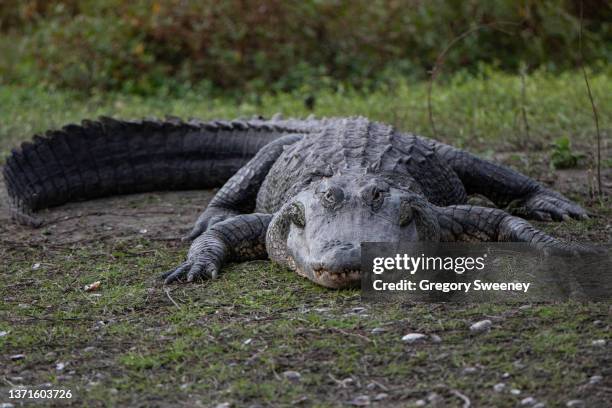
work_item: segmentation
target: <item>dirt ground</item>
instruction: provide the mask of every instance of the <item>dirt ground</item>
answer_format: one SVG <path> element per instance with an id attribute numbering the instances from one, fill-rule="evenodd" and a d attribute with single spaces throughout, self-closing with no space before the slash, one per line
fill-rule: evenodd
<path id="1" fill-rule="evenodd" d="M 7 210 L 5 186 L 0 182 L 0 242 L 3 267 L 1 288 L 0 337 L 0 403 L 20 404 L 7 398 L 9 388 L 60 388 L 74 390 L 75 399 L 46 401 L 47 405 L 100 406 L 241 406 L 534 406 L 527 398 L 553 406 L 563 406 L 571 400 L 583 401 L 574 406 L 605 407 L 612 402 L 611 308 L 609 304 L 577 304 L 508 306 L 498 305 L 435 305 L 401 306 L 392 309 L 361 303 L 358 291 L 328 291 L 263 261 L 230 266 L 218 281 L 164 288 L 155 278 L 158 273 L 179 263 L 187 249 L 180 240 L 215 192 L 207 191 L 158 192 L 72 203 L 40 213 L 48 223 L 36 230 L 12 224 Z M 537 224 L 557 237 L 586 242 L 612 242 L 612 216 L 609 201 L 600 202 L 589 197 L 586 170 L 549 171 L 546 166 L 508 154 L 502 160 L 523 169 L 585 205 L 594 217 L 584 222 Z M 409 331 L 440 335 L 442 343 L 405 346 L 398 340 Z M 493 330 L 477 338 L 465 329 L 475 321 L 487 318 L 493 321 Z M 103 282 L 99 293 L 85 293 L 82 286 L 97 280 Z M 603 182 L 609 197 L 612 184 L 612 170 L 606 169 Z"/>

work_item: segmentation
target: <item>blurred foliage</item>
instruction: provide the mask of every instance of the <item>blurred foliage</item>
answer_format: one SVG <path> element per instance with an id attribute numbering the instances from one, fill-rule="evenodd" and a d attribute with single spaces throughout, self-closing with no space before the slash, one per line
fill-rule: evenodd
<path id="1" fill-rule="evenodd" d="M 551 164 L 555 169 L 562 169 L 573 168 L 577 166 L 580 159 L 584 157 L 584 155 L 575 152 L 572 148 L 572 144 L 570 138 L 567 136 L 562 136 L 554 141 L 552 145 Z"/>
<path id="2" fill-rule="evenodd" d="M 146 94 L 167 88 L 175 92 L 196 83 L 214 89 L 245 91 L 285 91 L 298 88 L 315 90 L 334 86 L 338 81 L 360 87 L 378 86 L 386 78 L 400 75 L 411 78 L 423 78 L 441 53 L 453 40 L 468 30 L 475 30 L 456 43 L 445 56 L 444 70 L 472 69 L 482 62 L 513 72 L 524 62 L 532 69 L 543 66 L 552 71 L 575 67 L 580 59 L 578 43 L 580 0 L 493 0 L 489 1 L 429 0 L 201 0 L 2 0 L 0 4 L 0 72 L 3 83 L 39 84 L 84 90 L 110 90 Z M 612 10 L 609 1 L 584 0 L 584 55 L 589 64 L 612 59 Z"/>

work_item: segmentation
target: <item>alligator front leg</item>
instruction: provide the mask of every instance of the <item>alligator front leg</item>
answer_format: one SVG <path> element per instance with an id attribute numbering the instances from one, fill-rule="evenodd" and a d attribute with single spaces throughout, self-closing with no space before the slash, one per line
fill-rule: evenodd
<path id="1" fill-rule="evenodd" d="M 436 153 L 449 164 L 459 177 L 464 185 L 468 194 L 481 194 L 487 197 L 501 207 L 505 207 L 514 214 L 527 218 L 545 221 L 554 220 L 565 220 L 570 218 L 581 219 L 588 218 L 585 210 L 562 195 L 541 185 L 536 181 L 510 168 L 481 159 L 467 152 L 433 140 L 425 139 L 434 146 Z"/>
<path id="2" fill-rule="evenodd" d="M 255 209 L 256 197 L 259 189 L 270 169 L 283 150 L 284 146 L 290 145 L 301 139 L 303 135 L 295 134 L 289 134 L 270 143 L 264 147 L 243 167 L 233 176 L 225 184 L 217 193 L 203 213 L 198 218 L 193 229 L 185 239 L 192 240 L 217 223 L 234 216 L 251 212 Z"/>
<path id="3" fill-rule="evenodd" d="M 441 231 L 441 240 L 445 242 L 476 242 L 480 241 L 501 242 L 525 242 L 536 249 L 546 251 L 552 254 L 565 255 L 570 255 L 583 253 L 588 254 L 598 253 L 598 249 L 574 243 L 561 241 L 535 228 L 525 220 L 511 215 L 500 209 L 466 205 L 456 205 L 458 206 L 437 207 L 436 210 Z"/>
<path id="4" fill-rule="evenodd" d="M 267 228 L 272 218 L 270 214 L 255 213 L 235 216 L 218 223 L 213 226 L 194 240 L 188 253 L 187 260 L 177 268 L 169 271 L 161 276 L 166 284 L 185 279 L 189 282 L 202 278 L 216 278 L 224 263 L 234 261 L 238 262 L 256 259 L 265 259 L 267 255 L 265 244 Z"/>

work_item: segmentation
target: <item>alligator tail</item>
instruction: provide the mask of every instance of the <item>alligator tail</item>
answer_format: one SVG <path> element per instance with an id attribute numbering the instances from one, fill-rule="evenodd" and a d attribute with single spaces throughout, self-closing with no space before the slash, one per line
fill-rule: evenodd
<path id="1" fill-rule="evenodd" d="M 172 118 L 162 120 L 125 121 L 102 117 L 96 121 L 85 120 L 79 125 L 70 124 L 59 130 L 47 131 L 44 136 L 34 136 L 33 141 L 24 143 L 9 156 L 3 171 L 9 198 L 9 206 L 13 219 L 22 224 L 38 227 L 44 223 L 35 213 L 40 209 L 60 205 L 70 201 L 83 200 L 111 195 L 159 190 L 197 189 L 219 187 L 256 154 L 259 149 L 282 135 L 297 131 L 263 121 L 202 122 L 193 120 L 187 122 Z"/>

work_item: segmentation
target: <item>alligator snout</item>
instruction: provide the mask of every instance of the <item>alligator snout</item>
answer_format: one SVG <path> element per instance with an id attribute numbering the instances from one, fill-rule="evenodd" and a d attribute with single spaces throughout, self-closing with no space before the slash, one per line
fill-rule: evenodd
<path id="1" fill-rule="evenodd" d="M 322 285 L 333 288 L 342 288 L 346 287 L 359 286 L 361 276 L 360 272 L 361 258 L 361 249 L 359 244 L 356 245 L 351 243 L 338 241 L 327 241 L 321 247 L 322 251 L 318 256 L 314 256 L 311 265 L 315 281 Z"/>

